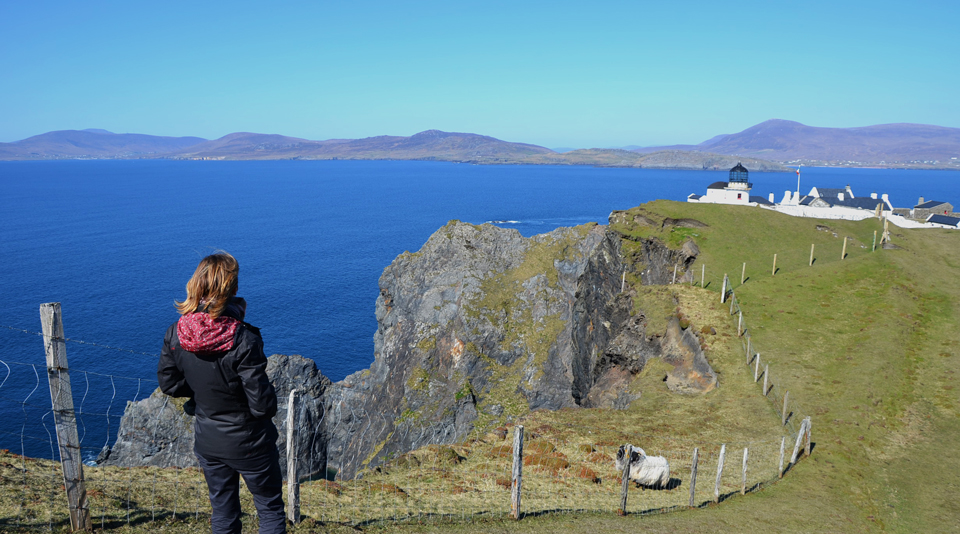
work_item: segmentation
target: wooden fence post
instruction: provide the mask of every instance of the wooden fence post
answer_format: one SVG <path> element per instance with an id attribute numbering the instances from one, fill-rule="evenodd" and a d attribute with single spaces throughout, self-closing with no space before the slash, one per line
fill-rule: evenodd
<path id="1" fill-rule="evenodd" d="M 705 264 L 702 264 L 701 284 L 701 288 L 705 288 Z"/>
<path id="2" fill-rule="evenodd" d="M 286 422 L 287 427 L 286 444 L 287 466 L 287 519 L 292 523 L 297 525 L 300 521 L 300 491 L 297 460 L 297 450 L 294 433 L 295 423 L 295 416 L 298 394 L 297 389 L 291 389 L 289 398 Z"/>
<path id="3" fill-rule="evenodd" d="M 772 275 L 773 276 L 775 276 L 776 272 L 776 266 L 777 258 L 777 254 L 774 254 L 773 260 Z"/>
<path id="4" fill-rule="evenodd" d="M 740 310 L 738 316 L 738 337 L 742 336 L 743 335 L 742 322 L 742 310 Z"/>
<path id="5" fill-rule="evenodd" d="M 784 395 L 783 401 L 782 422 L 782 426 L 785 426 L 787 421 L 787 417 L 788 411 L 787 413 L 788 401 L 789 391 L 786 391 Z"/>
<path id="6" fill-rule="evenodd" d="M 722 445 L 719 457 L 716 477 L 714 494 L 715 496 L 715 502 L 719 503 L 720 496 L 721 478 L 722 473 L 724 465 L 725 455 L 725 444 Z"/>
<path id="7" fill-rule="evenodd" d="M 809 420 L 809 418 L 805 418 L 802 422 L 799 429 L 795 445 L 790 461 L 791 465 L 795 464 L 801 449 L 801 444 L 805 434 Z"/>
<path id="8" fill-rule="evenodd" d="M 742 478 L 741 495 L 745 495 L 746 492 L 747 480 L 748 450 L 749 449 L 745 447 L 743 451 L 742 470 Z"/>
<path id="9" fill-rule="evenodd" d="M 872 252 L 875 252 L 876 248 L 877 231 L 875 230 L 874 229 L 873 236 L 873 241 L 872 248 Z"/>
<path id="10" fill-rule="evenodd" d="M 750 359 L 752 355 L 751 335 L 746 336 L 747 340 L 747 344 L 746 353 L 747 363 L 749 366 Z"/>
<path id="11" fill-rule="evenodd" d="M 845 259 L 846 254 L 847 242 L 847 237 L 845 236 L 844 238 L 842 252 L 841 256 L 841 260 Z"/>
<path id="12" fill-rule="evenodd" d="M 782 478 L 783 474 L 784 466 L 785 442 L 785 435 L 781 440 L 779 460 L 778 478 Z"/>
<path id="13" fill-rule="evenodd" d="M 676 263 L 674 268 L 673 275 L 673 276 L 671 284 L 675 284 L 676 282 L 677 267 Z"/>
<path id="14" fill-rule="evenodd" d="M 522 476 L 523 454 L 523 439 L 524 427 L 518 424 L 515 431 L 513 449 L 512 489 L 511 500 L 511 517 L 516 520 L 519 520 L 521 516 L 521 498 Z"/>
<path id="15" fill-rule="evenodd" d="M 721 303 L 725 303 L 726 302 L 727 280 L 727 276 L 728 275 L 724 274 L 723 282 L 722 284 L 721 299 Z"/>
<path id="16" fill-rule="evenodd" d="M 40 305 L 40 313 L 50 392 L 62 468 L 72 530 L 92 530 L 92 526 L 84 479 L 83 468 L 68 366 L 60 303 L 46 303 Z"/>
<path id="17" fill-rule="evenodd" d="M 741 281 L 741 285 L 743 285 L 745 280 L 745 268 L 746 264 L 744 261 L 742 268 Z"/>
<path id="18" fill-rule="evenodd" d="M 755 359 L 755 367 L 754 374 L 755 384 L 759 379 L 759 369 L 760 357 L 759 353 L 758 353 Z"/>
<path id="19" fill-rule="evenodd" d="M 699 455 L 699 449 L 695 448 L 694 450 L 692 462 L 690 482 L 690 491 L 689 506 L 694 508 L 695 504 L 695 492 Z"/>
<path id="20" fill-rule="evenodd" d="M 619 292 L 623 293 L 625 288 L 625 280 L 626 268 L 624 268 L 624 270 L 622 274 L 621 291 Z"/>
<path id="21" fill-rule="evenodd" d="M 809 266 L 812 266 L 814 258 L 814 251 L 815 245 L 813 244 L 811 244 L 811 249 L 810 253 Z"/>
<path id="22" fill-rule="evenodd" d="M 764 375 L 763 393 L 765 397 L 766 396 L 768 392 L 768 380 L 769 368 L 769 364 L 765 364 Z"/>
<path id="23" fill-rule="evenodd" d="M 807 425 L 807 429 L 805 443 L 805 453 L 808 457 L 811 452 L 811 426 L 812 424 L 809 417 L 806 418 Z"/>
<path id="24" fill-rule="evenodd" d="M 628 490 L 630 466 L 633 450 L 632 445 L 625 445 L 625 464 L 622 473 L 622 478 L 621 499 L 620 506 L 618 510 L 618 516 L 626 516 L 626 510 Z"/>

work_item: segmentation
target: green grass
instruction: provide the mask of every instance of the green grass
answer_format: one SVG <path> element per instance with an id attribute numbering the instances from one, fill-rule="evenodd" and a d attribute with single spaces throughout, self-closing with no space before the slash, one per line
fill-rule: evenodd
<path id="1" fill-rule="evenodd" d="M 903 230 L 892 227 L 893 242 L 903 249 L 870 251 L 874 230 L 881 230 L 879 221 L 821 221 L 788 217 L 758 209 L 657 202 L 642 207 L 663 216 L 695 218 L 709 225 L 697 241 L 703 253 L 692 270 L 699 275 L 701 262 L 706 265 L 708 287 L 718 292 L 723 274 L 728 273 L 744 310 L 754 343 L 777 381 L 813 417 L 816 448 L 810 462 L 798 466 L 796 473 L 774 490 L 764 493 L 763 500 L 784 493 L 771 505 L 776 511 L 749 510 L 757 519 L 790 510 L 779 530 L 844 531 L 948 531 L 960 526 L 960 513 L 950 488 L 960 487 L 960 462 L 952 452 L 960 445 L 956 377 L 960 362 L 960 280 L 960 234 L 943 230 Z M 748 281 L 740 288 L 738 274 L 746 261 Z M 803 494 L 816 495 L 809 506 L 797 506 Z M 840 260 L 843 237 L 849 236 L 846 259 Z M 639 228 L 626 230 L 655 235 L 663 230 Z M 776 277 L 770 274 L 773 253 L 778 253 Z M 811 243 L 815 244 L 815 264 L 808 266 Z M 817 225 L 829 227 L 832 231 L 817 230 Z"/>
<path id="2" fill-rule="evenodd" d="M 720 387 L 704 396 L 680 396 L 667 391 L 662 379 L 669 368 L 654 359 L 630 387 L 641 396 L 627 411 L 567 410 L 527 414 L 521 421 L 527 433 L 556 447 L 525 470 L 524 509 L 532 514 L 517 523 L 506 518 L 510 492 L 501 484 L 508 474 L 510 435 L 487 434 L 470 443 L 418 450 L 353 484 L 304 483 L 305 522 L 293 532 L 355 531 L 336 522 L 368 517 L 358 528 L 373 532 L 584 532 L 947 532 L 960 530 L 960 509 L 955 494 L 960 485 L 960 425 L 957 374 L 960 369 L 960 232 L 893 229 L 895 243 L 903 249 L 869 251 L 878 220 L 855 222 L 793 218 L 759 209 L 658 201 L 630 211 L 658 222 L 665 217 L 698 219 L 710 226 L 683 232 L 625 222 L 615 225 L 624 234 L 659 238 L 674 248 L 691 236 L 703 252 L 692 269 L 699 278 L 701 264 L 706 264 L 708 287 L 634 288 L 650 323 L 681 312 L 700 333 L 704 326 L 717 328 L 717 335 L 702 334 L 707 357 L 718 373 Z M 723 273 L 730 276 L 755 348 L 770 368 L 777 391 L 789 391 L 792 403 L 813 420 L 813 453 L 776 482 L 740 497 L 738 476 L 724 475 L 724 503 L 664 514 L 615 516 L 617 485 L 610 457 L 625 440 L 669 457 L 680 488 L 663 492 L 632 490 L 628 508 L 633 512 L 677 506 L 686 500 L 689 455 L 695 445 L 702 449 L 698 501 L 709 500 L 718 444 L 728 443 L 727 466 L 738 472 L 743 446 L 750 446 L 751 483 L 771 479 L 781 430 L 775 404 L 762 397 L 744 358 L 729 308 L 718 301 Z M 89 469 L 87 478 L 113 480 L 90 499 L 96 523 L 98 505 L 119 532 L 190 532 L 207 528 L 203 509 L 178 499 L 197 491 L 191 471 Z M 31 513 L 43 528 L 51 518 L 56 530 L 61 529 L 63 517 L 55 472 L 49 463 L 22 460 L 8 454 L 0 458 L 0 518 L 5 521 Z M 388 506 L 405 507 L 413 517 L 409 524 L 377 523 L 377 513 Z M 133 526 L 125 527 L 124 496 L 130 492 L 139 506 Z M 156 502 L 163 512 L 153 524 L 145 511 Z M 167 480 L 160 495 L 151 494 L 154 480 Z M 839 259 L 844 235 L 850 238 L 846 260 Z M 816 244 L 816 264 L 808 266 L 810 243 Z M 740 286 L 740 268 L 746 261 L 748 281 Z M 128 491 L 122 482 L 132 474 L 135 488 Z M 778 255 L 776 276 L 770 274 L 773 254 Z M 185 480 L 175 493 L 169 478 Z M 174 506 L 184 506 L 175 519 L 170 512 Z M 485 505 L 491 513 L 470 516 Z"/>

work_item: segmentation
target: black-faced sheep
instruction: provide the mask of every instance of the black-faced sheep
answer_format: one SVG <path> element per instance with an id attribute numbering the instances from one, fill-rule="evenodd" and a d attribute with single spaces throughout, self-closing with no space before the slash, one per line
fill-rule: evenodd
<path id="1" fill-rule="evenodd" d="M 670 479 L 669 465 L 667 459 L 661 456 L 647 456 L 642 448 L 632 448 L 629 472 L 629 479 L 635 482 L 638 486 L 649 487 L 659 489 L 667 487 Z M 633 445 L 622 445 L 618 451 L 615 466 L 619 473 L 623 472 L 626 452 L 625 448 Z"/>

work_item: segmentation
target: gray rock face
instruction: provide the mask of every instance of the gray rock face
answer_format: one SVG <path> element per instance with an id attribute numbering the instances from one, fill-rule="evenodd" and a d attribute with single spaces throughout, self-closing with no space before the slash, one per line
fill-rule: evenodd
<path id="1" fill-rule="evenodd" d="M 189 467 L 198 465 L 193 453 L 194 439 L 193 427 L 194 418 L 185 414 L 182 409 L 184 399 L 174 399 L 161 393 L 158 387 L 150 397 L 136 402 L 128 402 L 119 427 L 118 438 L 112 449 L 102 451 L 98 459 L 98 463 L 123 467 L 146 466 L 173 467 Z"/>
<path id="2" fill-rule="evenodd" d="M 482 424 L 508 420 L 534 409 L 554 409 L 577 406 L 594 384 L 593 367 L 614 334 L 609 318 L 623 269 L 619 237 L 596 225 L 563 229 L 526 239 L 514 230 L 452 222 L 434 234 L 418 253 L 400 255 L 382 274 L 376 309 L 379 327 L 375 337 L 375 361 L 369 370 L 354 374 L 332 387 L 328 404 L 337 424 L 329 430 L 331 463 L 337 463 L 342 475 L 351 476 L 356 470 L 429 443 L 449 443 L 464 439 L 479 419 Z"/>
<path id="3" fill-rule="evenodd" d="M 692 280 L 693 273 L 688 269 L 700 252 L 694 243 L 688 241 L 680 251 L 671 250 L 657 239 L 642 240 L 642 254 L 639 262 L 645 269 L 640 273 L 643 285 L 666 285 L 672 283 L 675 269 L 677 274 L 676 283 L 685 283 Z"/>
<path id="4" fill-rule="evenodd" d="M 680 393 L 703 393 L 712 390 L 717 384 L 717 377 L 702 351 L 698 340 L 691 328 L 681 329 L 678 318 L 673 318 L 668 323 L 667 329 L 661 343 L 662 357 L 665 362 L 672 364 L 674 368 L 667 376 L 667 387 L 672 391 Z"/>
<path id="5" fill-rule="evenodd" d="M 275 388 L 278 398 L 278 413 L 273 420 L 279 432 L 278 447 L 280 454 L 280 464 L 285 473 L 287 458 L 287 419 L 291 389 L 297 389 L 294 435 L 296 454 L 299 462 L 297 468 L 298 476 L 303 477 L 325 474 L 327 459 L 326 453 L 327 437 L 325 431 L 325 413 L 323 399 L 331 381 L 319 372 L 313 360 L 297 355 L 274 355 L 268 358 L 267 374 Z"/>
<path id="6" fill-rule="evenodd" d="M 660 356 L 661 350 L 660 342 L 656 337 L 646 335 L 646 317 L 641 313 L 631 317 L 629 313 L 632 303 L 630 298 L 624 294 L 615 298 L 615 309 L 609 320 L 616 330 L 617 335 L 604 349 L 602 355 L 593 368 L 594 384 L 589 394 L 580 405 L 584 407 L 593 408 L 605 407 L 619 409 L 626 409 L 632 401 L 639 397 L 629 393 L 627 389 L 634 376 L 642 370 L 649 359 Z"/>
<path id="7" fill-rule="evenodd" d="M 679 251 L 671 249 L 655 238 L 645 239 L 623 234 L 623 238 L 641 243 L 641 250 L 633 254 L 629 260 L 639 272 L 643 285 L 664 285 L 674 282 L 673 275 L 676 271 L 676 283 L 687 283 L 693 280 L 694 274 L 689 270 L 699 253 L 699 249 L 695 243 L 689 240 L 684 243 Z M 642 213 L 629 213 L 625 211 L 613 211 L 610 215 L 611 225 L 623 224 L 661 228 L 673 227 L 694 229 L 707 227 L 705 223 L 692 219 L 676 219 L 667 217 L 659 221 L 657 216 Z"/>
<path id="8" fill-rule="evenodd" d="M 138 466 L 189 467 L 198 465 L 194 453 L 194 417 L 184 413 L 182 407 L 184 399 L 175 399 L 162 394 L 158 388 L 149 398 L 136 402 L 128 402 L 120 424 L 117 440 L 111 449 L 103 451 L 98 459 L 99 464 L 127 467 Z M 298 474 L 302 477 L 324 472 L 326 465 L 326 436 L 324 432 L 324 412 L 322 398 L 331 381 L 318 372 L 314 361 L 300 356 L 273 355 L 268 359 L 267 374 L 277 391 L 278 399 L 278 413 L 273 419 L 280 433 L 278 444 L 281 457 L 281 466 L 286 467 L 286 417 L 291 387 L 296 387 L 300 394 L 296 418 L 295 440 L 299 459 Z"/>

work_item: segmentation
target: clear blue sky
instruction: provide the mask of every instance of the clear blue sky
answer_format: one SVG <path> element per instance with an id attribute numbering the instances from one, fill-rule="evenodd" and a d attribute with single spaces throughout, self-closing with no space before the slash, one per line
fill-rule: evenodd
<path id="1" fill-rule="evenodd" d="M 311 139 L 356 138 L 385 134 L 408 135 L 427 129 L 469 132 L 552 147 L 597 147 L 699 142 L 718 134 L 735 132 L 772 117 L 818 126 L 845 127 L 907 121 L 960 128 L 960 2 L 811 1 L 709 2 L 517 2 L 378 2 L 358 0 L 327 2 L 97 2 L 0 1 L 0 141 L 9 142 L 51 130 L 101 128 L 113 131 L 214 138 L 236 131 L 276 133 Z"/>

